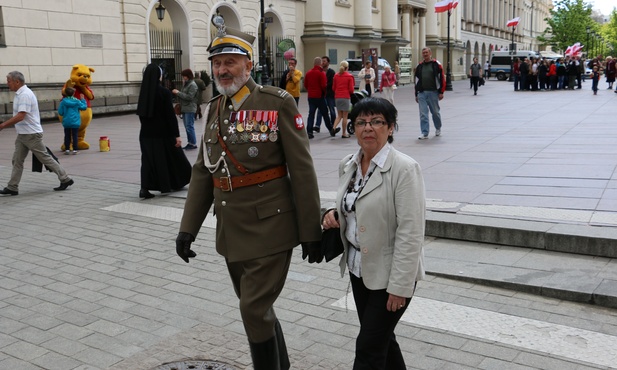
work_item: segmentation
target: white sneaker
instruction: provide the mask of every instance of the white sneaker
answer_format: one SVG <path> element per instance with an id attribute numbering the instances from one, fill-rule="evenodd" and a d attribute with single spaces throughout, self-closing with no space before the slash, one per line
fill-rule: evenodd
<path id="1" fill-rule="evenodd" d="M 441 131 L 439 128 L 437 131 L 436 129 L 435 136 L 440 136 L 441 135 Z"/>
<path id="2" fill-rule="evenodd" d="M 78 154 L 78 151 L 73 150 L 72 153 L 74 155 Z"/>
<path id="3" fill-rule="evenodd" d="M 70 150 L 66 149 L 68 150 L 65 150 L 64 154 L 67 155 L 71 154 L 70 153 Z"/>
<path id="4" fill-rule="evenodd" d="M 418 140 L 424 140 L 428 139 L 428 135 L 422 135 L 418 137 Z"/>

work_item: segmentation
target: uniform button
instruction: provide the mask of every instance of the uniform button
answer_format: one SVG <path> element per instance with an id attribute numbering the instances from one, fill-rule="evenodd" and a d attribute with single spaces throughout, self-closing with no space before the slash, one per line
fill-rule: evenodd
<path id="1" fill-rule="evenodd" d="M 221 156 L 226 156 L 226 152 L 224 150 L 221 154 Z"/>
<path id="2" fill-rule="evenodd" d="M 227 137 L 225 136 L 223 136 L 223 140 L 226 141 L 227 139 Z"/>
<path id="3" fill-rule="evenodd" d="M 211 139 L 208 139 L 208 142 L 211 142 Z"/>
<path id="4" fill-rule="evenodd" d="M 367 254 L 368 252 L 368 248 L 363 248 L 362 251 L 363 254 Z"/>
<path id="5" fill-rule="evenodd" d="M 226 206 L 226 201 L 222 201 L 221 204 L 222 206 Z"/>
<path id="6" fill-rule="evenodd" d="M 227 120 L 226 118 L 223 122 L 225 123 L 223 124 L 228 124 L 229 122 L 228 118 Z"/>
<path id="7" fill-rule="evenodd" d="M 365 232 L 366 230 L 367 229 L 363 226 L 362 225 L 359 229 L 360 232 Z"/>
<path id="8" fill-rule="evenodd" d="M 226 173 L 226 169 L 223 168 L 221 171 L 222 173 Z"/>
<path id="9" fill-rule="evenodd" d="M 277 209 L 277 213 L 281 213 L 281 210 L 279 209 Z"/>
<path id="10" fill-rule="evenodd" d="M 228 108 L 228 109 L 232 110 L 233 109 L 233 105 L 229 105 Z"/>

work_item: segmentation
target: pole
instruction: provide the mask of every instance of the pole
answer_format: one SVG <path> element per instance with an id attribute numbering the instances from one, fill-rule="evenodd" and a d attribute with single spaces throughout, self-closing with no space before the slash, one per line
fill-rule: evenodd
<path id="1" fill-rule="evenodd" d="M 510 50 L 511 60 L 511 64 L 510 66 L 511 68 L 508 80 L 510 82 L 514 81 L 513 73 L 514 53 L 515 55 L 514 48 L 514 34 L 516 26 L 512 28 L 512 33 L 511 37 L 512 39 L 511 44 L 509 50 Z M 513 0 L 512 5 L 512 19 L 516 18 L 515 17 L 515 0 Z"/>
<path id="2" fill-rule="evenodd" d="M 450 44 L 450 19 L 451 11 L 452 10 L 448 9 L 447 31 L 447 61 L 446 82 L 446 91 L 451 91 L 453 90 L 451 78 L 451 65 Z"/>
<path id="3" fill-rule="evenodd" d="M 514 81 L 514 76 L 513 78 L 514 73 L 513 68 L 515 51 L 514 48 L 514 32 L 516 27 L 513 26 L 512 29 L 512 39 L 510 47 L 511 63 L 510 67 L 511 67 L 508 81 L 510 82 Z"/>
<path id="4" fill-rule="evenodd" d="M 266 55 L 265 28 L 266 29 L 264 5 L 264 0 L 260 0 L 260 10 L 261 20 L 260 24 L 261 32 L 259 45 L 260 49 L 260 63 L 262 68 L 261 75 L 261 84 L 265 86 L 269 84 L 269 64 Z"/>

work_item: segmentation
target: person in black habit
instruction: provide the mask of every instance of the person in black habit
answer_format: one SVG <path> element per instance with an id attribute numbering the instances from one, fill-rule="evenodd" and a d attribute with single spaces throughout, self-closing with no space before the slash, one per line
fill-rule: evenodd
<path id="1" fill-rule="evenodd" d="M 141 188 L 139 194 L 140 198 L 149 199 L 155 196 L 148 190 L 155 190 L 165 193 L 181 189 L 190 182 L 192 167 L 183 150 L 176 116 L 173 108 L 171 92 L 162 86 L 161 82 L 162 70 L 156 64 L 149 64 L 144 71 L 137 108 L 137 112 L 141 125 L 139 137 L 140 147 L 142 155 L 141 160 Z"/>

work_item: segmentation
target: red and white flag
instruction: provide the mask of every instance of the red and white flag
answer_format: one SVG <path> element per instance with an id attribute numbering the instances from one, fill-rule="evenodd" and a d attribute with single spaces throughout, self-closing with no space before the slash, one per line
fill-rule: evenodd
<path id="1" fill-rule="evenodd" d="M 583 50 L 583 45 L 580 44 L 580 42 L 578 42 L 573 45 L 568 47 L 565 52 L 565 55 L 570 56 L 580 56 L 581 52 L 582 48 Z"/>
<path id="2" fill-rule="evenodd" d="M 456 8 L 456 7 L 460 1 L 461 0 L 442 0 L 444 1 L 437 2 L 435 5 L 435 12 L 438 13 L 449 11 Z"/>
<path id="3" fill-rule="evenodd" d="M 516 27 L 518 24 L 520 20 L 520 17 L 517 17 L 507 21 L 506 27 Z"/>

